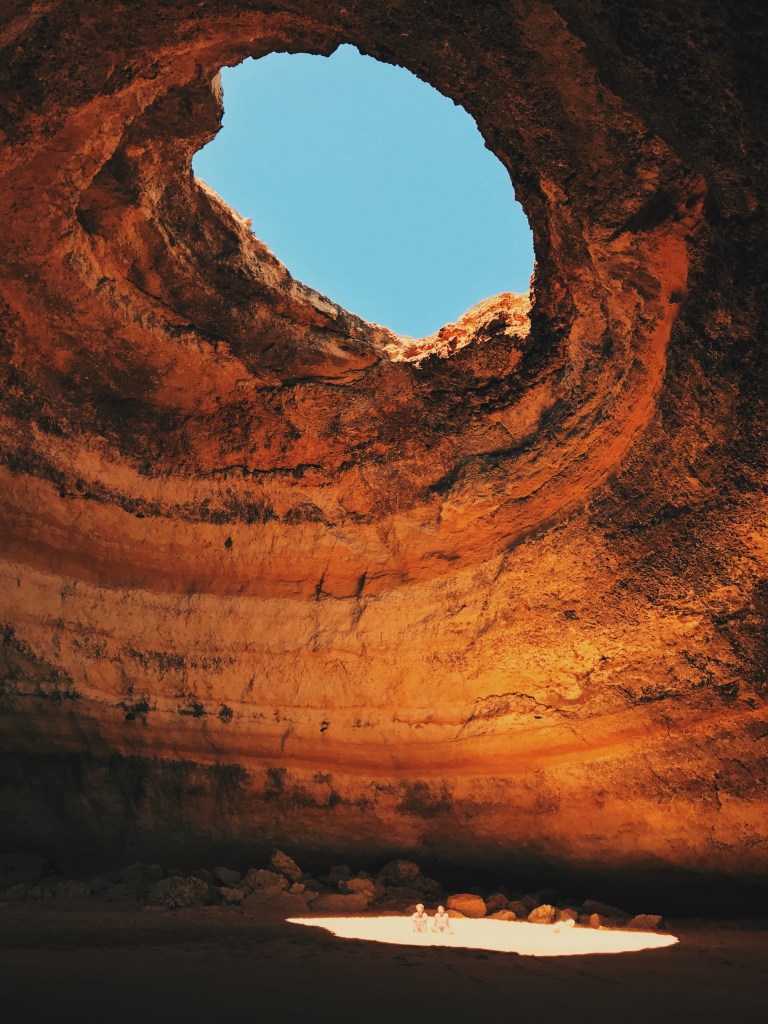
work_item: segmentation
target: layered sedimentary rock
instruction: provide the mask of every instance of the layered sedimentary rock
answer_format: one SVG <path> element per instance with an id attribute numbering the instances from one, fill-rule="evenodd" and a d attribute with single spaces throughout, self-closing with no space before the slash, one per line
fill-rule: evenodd
<path id="1" fill-rule="evenodd" d="M 4 843 L 66 857 L 131 849 L 194 857 L 209 849 L 284 848 L 369 858 L 396 851 L 446 862 L 756 876 L 767 866 L 768 621 L 764 327 L 764 19 L 751 4 L 572 2 L 327 4 L 307 0 L 177 3 L 72 3 L 7 4 L 0 18 L 2 273 L 0 280 L 0 617 L 4 631 L 0 659 Z M 241 219 L 191 173 L 191 156 L 220 126 L 219 68 L 278 49 L 327 54 L 342 42 L 408 68 L 468 109 L 510 174 L 533 227 L 537 261 L 529 320 L 527 297 L 497 296 L 429 339 L 404 339 L 361 320 L 294 280 Z"/>

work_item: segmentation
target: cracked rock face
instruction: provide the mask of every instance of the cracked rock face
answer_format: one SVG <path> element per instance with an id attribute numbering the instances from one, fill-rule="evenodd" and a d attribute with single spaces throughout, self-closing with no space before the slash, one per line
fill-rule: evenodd
<path id="1" fill-rule="evenodd" d="M 764 323 L 764 17 L 749 4 L 627 5 L 599 0 L 380 5 L 217 1 L 132 4 L 101 0 L 83 6 L 12 2 L 0 16 L 2 270 L 0 274 L 0 715 L 2 774 L 0 806 L 9 843 L 68 858 L 125 850 L 196 860 L 221 846 L 371 858 L 400 853 L 447 863 L 542 864 L 660 876 L 678 871 L 752 879 L 767 868 L 768 620 Z M 191 158 L 221 124 L 220 67 L 279 49 L 327 54 L 342 42 L 409 69 L 467 108 L 511 176 L 532 225 L 538 261 L 532 298 L 498 295 L 428 339 L 404 339 L 358 318 L 296 281 L 216 194 L 192 177 Z"/>

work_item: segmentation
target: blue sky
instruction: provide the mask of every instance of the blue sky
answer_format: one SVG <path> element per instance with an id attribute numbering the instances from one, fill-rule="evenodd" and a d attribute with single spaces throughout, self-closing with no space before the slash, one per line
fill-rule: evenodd
<path id="1" fill-rule="evenodd" d="M 329 58 L 307 55 L 275 54 L 222 71 L 225 111 L 223 128 L 215 139 L 194 157 L 193 170 L 243 215 L 252 218 L 253 229 L 296 277 L 362 317 L 416 337 L 432 333 L 479 301 L 501 291 L 527 292 L 533 264 L 532 236 L 505 169 L 487 149 L 470 115 L 407 71 L 361 56 L 353 46 L 343 46 Z"/>

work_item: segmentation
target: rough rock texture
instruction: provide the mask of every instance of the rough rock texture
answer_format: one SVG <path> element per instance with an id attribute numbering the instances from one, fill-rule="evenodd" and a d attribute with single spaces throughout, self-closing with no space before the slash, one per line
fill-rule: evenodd
<path id="1" fill-rule="evenodd" d="M 768 531 L 766 527 L 765 196 L 765 19 L 754 2 L 561 0 L 326 5 L 314 0 L 186 0 L 88 3 L 10 1 L 0 12 L 0 557 L 1 815 L 7 842 L 74 860 L 88 852 L 200 860 L 219 847 L 377 859 L 401 853 L 433 861 L 510 866 L 535 863 L 673 877 L 680 871 L 751 879 L 767 868 Z M 408 68 L 466 107 L 510 174 L 533 227 L 537 260 L 529 331 L 514 296 L 483 304 L 426 344 L 365 323 L 294 280 L 235 214 L 190 173 L 190 157 L 219 128 L 219 67 L 278 49 L 328 53 L 341 42 Z"/>

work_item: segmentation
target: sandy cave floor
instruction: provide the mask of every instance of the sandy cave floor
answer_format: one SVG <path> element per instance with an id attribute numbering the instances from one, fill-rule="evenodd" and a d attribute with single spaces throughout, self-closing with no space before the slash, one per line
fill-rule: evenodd
<path id="1" fill-rule="evenodd" d="M 362 1021 L 431 1019 L 449 1021 L 521 1019 L 522 1013 L 537 1021 L 718 1022 L 764 1019 L 768 984 L 768 921 L 674 921 L 668 929 L 680 938 L 678 944 L 661 949 L 611 955 L 538 957 L 455 948 L 419 948 L 336 938 L 319 929 L 245 915 L 238 908 L 212 907 L 171 912 L 110 906 L 30 904 L 0 907 L 0 984 L 3 1024 L 66 1018 L 87 1022 L 196 1022 L 249 1020 Z"/>

